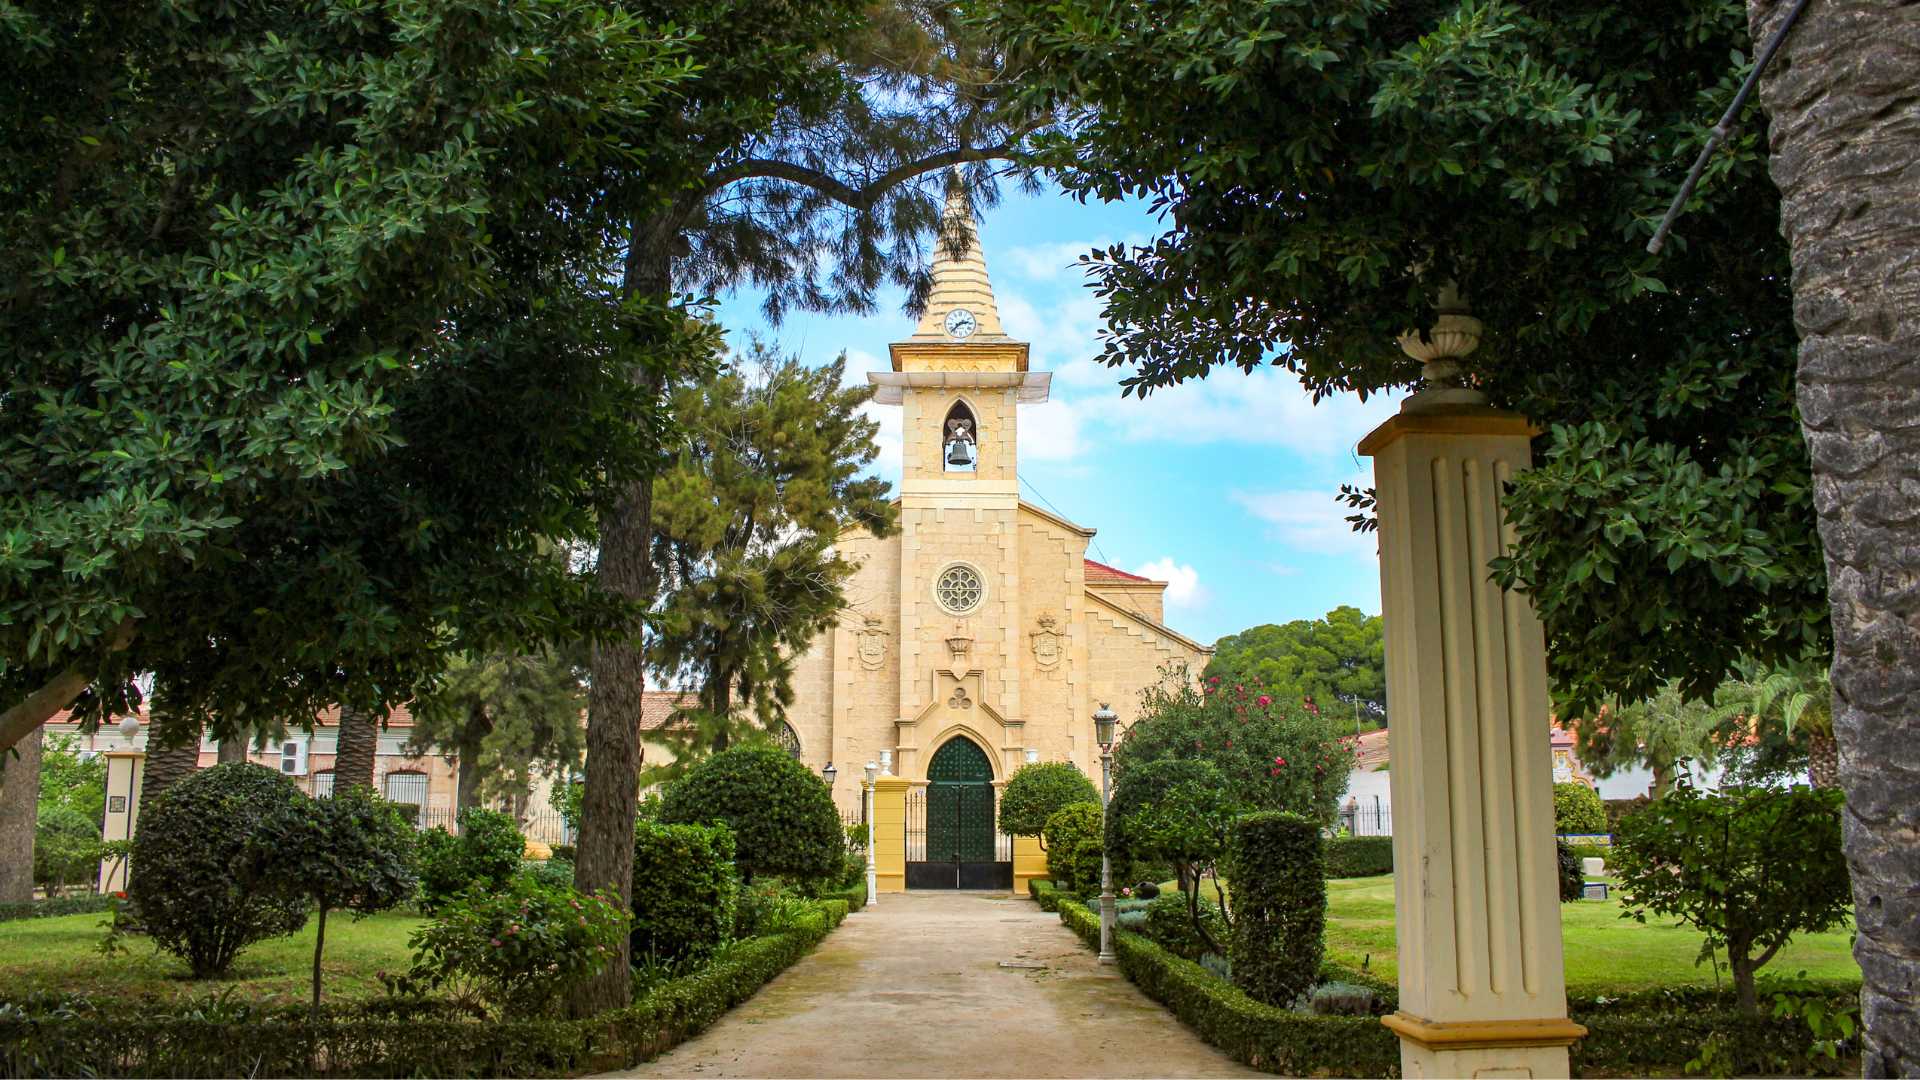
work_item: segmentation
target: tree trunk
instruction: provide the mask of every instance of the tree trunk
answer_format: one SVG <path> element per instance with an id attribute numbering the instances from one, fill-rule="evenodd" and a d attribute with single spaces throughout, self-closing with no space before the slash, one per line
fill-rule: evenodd
<path id="1" fill-rule="evenodd" d="M 156 707 L 152 710 L 141 789 L 141 799 L 149 804 L 174 784 L 197 772 L 199 765 L 201 728 L 199 724 L 175 717 Z"/>
<path id="2" fill-rule="evenodd" d="M 1736 955 L 1730 947 L 1729 952 L 1729 967 L 1736 993 L 1738 1006 L 1742 1012 L 1751 1015 L 1758 1015 L 1757 991 L 1755 981 L 1755 968 L 1751 961 L 1743 955 Z"/>
<path id="3" fill-rule="evenodd" d="M 328 909 L 323 905 L 318 908 L 317 929 L 311 980 L 311 1007 L 314 1020 L 318 1022 L 321 1002 L 322 982 L 322 961 Z"/>
<path id="4" fill-rule="evenodd" d="M 460 748 L 457 762 L 456 801 L 455 811 L 456 821 L 459 813 L 470 807 L 479 806 L 479 775 L 477 763 L 477 747 L 469 746 Z"/>
<path id="5" fill-rule="evenodd" d="M 637 813 L 641 757 L 640 728 L 645 681 L 644 639 L 638 631 L 629 639 L 604 641 L 593 648 L 581 824 L 576 847 L 575 882 L 582 891 L 610 890 L 624 909 L 632 905 L 633 832 Z M 633 482 L 600 522 L 597 576 L 601 589 L 644 606 L 654 591 L 651 546 L 653 506 L 651 476 Z M 625 291 L 665 299 L 671 290 L 670 225 L 658 219 L 636 224 L 625 270 Z M 627 1005 L 631 1001 L 630 941 L 620 934 L 610 963 L 573 993 L 569 1007 L 576 1018 Z M 658 375 L 652 375 L 646 389 L 656 397 L 665 390 Z"/>
<path id="6" fill-rule="evenodd" d="M 1867 1076 L 1920 1075 L 1920 798 L 1920 587 L 1920 424 L 1920 189 L 1920 11 L 1908 0 L 1825 0 L 1808 5 L 1761 84 L 1761 100 L 1770 117 L 1771 173 L 1782 194 L 1782 228 L 1790 247 L 1796 325 L 1799 332 L 1798 403 L 1811 455 L 1815 505 L 1826 559 L 1835 650 L 1832 678 L 1840 783 L 1845 792 L 1844 841 L 1856 903 L 1855 955 L 1862 968 L 1863 1068 Z M 1780 0 L 1749 0 L 1750 29 L 1756 43 L 1770 37 L 1789 6 Z"/>
<path id="7" fill-rule="evenodd" d="M 219 740 L 218 746 L 217 763 L 222 764 L 244 762 L 248 760 L 249 742 L 244 738 L 231 738 Z"/>
<path id="8" fill-rule="evenodd" d="M 1651 764 L 1652 774 L 1652 784 L 1649 797 L 1656 800 L 1668 794 L 1672 787 L 1674 766 L 1672 762 L 1664 762 L 1656 761 Z"/>
<path id="9" fill-rule="evenodd" d="M 371 714 L 342 705 L 340 711 L 337 733 L 335 765 L 335 793 L 355 785 L 373 788 L 375 784 L 375 760 L 378 746 L 379 726 Z"/>
<path id="10" fill-rule="evenodd" d="M 37 726 L 12 747 L 18 752 L 17 758 L 8 750 L 0 750 L 0 902 L 24 902 L 33 899 L 34 886 L 33 862 L 44 733 L 44 729 Z"/>

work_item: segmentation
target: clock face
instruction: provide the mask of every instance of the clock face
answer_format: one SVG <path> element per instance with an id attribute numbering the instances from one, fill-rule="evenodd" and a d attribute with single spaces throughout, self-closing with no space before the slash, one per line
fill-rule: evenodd
<path id="1" fill-rule="evenodd" d="M 951 337 L 964 338 L 974 333 L 977 328 L 977 323 L 974 314 L 965 308 L 956 308 L 949 312 L 945 320 L 945 330 Z"/>

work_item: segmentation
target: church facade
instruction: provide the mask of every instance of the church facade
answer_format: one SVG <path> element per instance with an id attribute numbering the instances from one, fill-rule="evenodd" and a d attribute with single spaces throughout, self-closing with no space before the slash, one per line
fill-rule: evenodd
<path id="1" fill-rule="evenodd" d="M 1050 374 L 1029 370 L 1027 345 L 1006 335 L 968 213 L 956 203 L 972 242 L 959 257 L 938 245 L 929 302 L 912 336 L 891 346 L 891 371 L 868 374 L 880 404 L 902 409 L 904 447 L 898 531 L 884 540 L 857 529 L 840 537 L 841 550 L 860 566 L 847 587 L 849 606 L 836 628 L 820 637 L 798 663 L 790 721 L 802 759 L 817 771 L 835 765 L 835 796 L 844 813 L 859 814 L 863 764 L 881 760 L 909 784 L 908 855 L 931 861 L 971 859 L 983 844 L 998 842 L 1000 858 L 1011 849 L 992 837 L 992 797 L 1014 770 L 1027 761 L 1070 761 L 1098 783 L 1100 765 L 1091 714 L 1106 702 L 1128 723 L 1136 716 L 1141 690 L 1161 679 L 1163 668 L 1183 666 L 1196 678 L 1211 650 L 1164 623 L 1164 583 L 1123 572 L 1087 558 L 1093 530 L 1022 500 L 1018 474 L 1020 406 L 1048 400 Z"/>

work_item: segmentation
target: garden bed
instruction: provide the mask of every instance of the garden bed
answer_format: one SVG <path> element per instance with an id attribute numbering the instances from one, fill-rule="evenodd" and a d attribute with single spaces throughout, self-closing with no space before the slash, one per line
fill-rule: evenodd
<path id="1" fill-rule="evenodd" d="M 1120 929 L 1113 944 L 1122 974 L 1212 1045 L 1240 1062 L 1274 1073 L 1298 1076 L 1400 1076 L 1399 1040 L 1374 1017 L 1312 1015 L 1259 1003 L 1200 965 L 1173 954 L 1141 935 Z M 1589 1036 L 1570 1051 L 1574 1076 L 1681 1075 L 1709 1043 L 1723 1056 L 1718 1067 L 1733 1075 L 1857 1072 L 1858 1059 L 1833 1061 L 1809 1057 L 1812 1034 L 1798 1021 L 1746 1016 L 1734 1009 L 1729 994 L 1706 988 L 1680 988 L 1613 996 L 1575 995 L 1570 998 L 1570 1017 L 1589 1028 Z M 1040 880 L 1030 883 L 1030 894 L 1044 909 L 1059 912 L 1062 922 L 1092 948 L 1099 947 L 1098 912 Z M 1367 982 L 1375 987 L 1387 1012 L 1398 1006 L 1396 993 L 1380 983 L 1376 966 Z M 1829 989 L 1838 1001 L 1848 998 L 1845 989 Z"/>
<path id="2" fill-rule="evenodd" d="M 690 975 L 665 982 L 628 1007 L 584 1020 L 475 1022 L 432 1011 L 403 1016 L 373 1008 L 329 1010 L 317 1021 L 291 1008 L 259 1013 L 227 1005 L 228 1014 L 126 1016 L 119 1010 L 47 1011 L 0 1004 L 0 1076 L 51 1075 L 144 1076 L 477 1076 L 500 1077 L 567 1075 L 629 1067 L 650 1059 L 699 1032 L 812 949 L 855 906 L 843 898 L 821 900 L 786 933 L 739 942 L 711 964 Z"/>

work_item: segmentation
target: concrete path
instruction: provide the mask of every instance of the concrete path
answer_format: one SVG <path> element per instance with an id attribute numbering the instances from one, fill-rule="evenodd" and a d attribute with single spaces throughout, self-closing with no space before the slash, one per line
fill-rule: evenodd
<path id="1" fill-rule="evenodd" d="M 852 915 L 816 949 L 698 1037 L 624 1077 L 1252 1077 L 1268 1075 L 1239 1065 L 1213 1050 L 1111 968 L 1103 968 L 1070 931 L 1027 899 L 984 893 L 916 892 L 883 896 L 879 905 Z"/>

